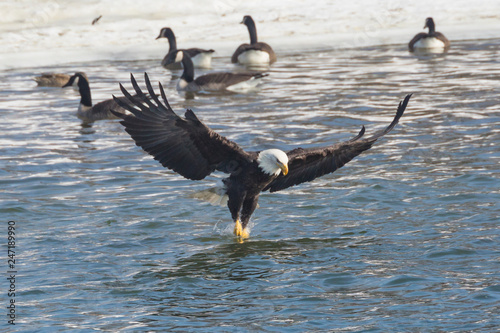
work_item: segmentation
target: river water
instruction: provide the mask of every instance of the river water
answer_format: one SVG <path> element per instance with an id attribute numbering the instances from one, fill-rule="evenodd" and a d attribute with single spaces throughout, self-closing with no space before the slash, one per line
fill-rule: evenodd
<path id="1" fill-rule="evenodd" d="M 499 224 L 500 208 L 500 40 L 486 40 L 454 43 L 448 55 L 413 55 L 402 45 L 337 50 L 309 53 L 281 54 L 258 91 L 245 94 L 205 94 L 189 100 L 174 91 L 179 72 L 170 72 L 159 67 L 159 59 L 149 61 L 76 63 L 53 67 L 16 69 L 0 72 L 0 179 L 1 211 L 5 238 L 9 219 L 16 222 L 17 293 L 16 326 L 4 327 L 22 332 L 148 331 L 273 332 L 335 331 L 342 332 L 476 331 L 490 332 L 500 328 Z M 143 85 L 142 72 L 165 85 L 170 104 L 178 114 L 190 107 L 209 126 L 249 150 L 275 147 L 283 149 L 331 144 L 354 136 L 364 124 L 368 135 L 391 122 L 398 103 L 408 93 L 415 93 L 399 125 L 370 149 L 333 174 L 281 192 L 263 194 L 252 220 L 251 239 L 239 244 L 231 234 L 232 225 L 228 209 L 193 200 L 192 194 L 213 185 L 220 174 L 195 183 L 163 168 L 134 144 L 117 120 L 99 121 L 90 126 L 81 124 L 75 115 L 79 97 L 75 89 L 38 88 L 30 78 L 42 72 L 68 72 L 85 71 L 89 77 L 94 103 L 119 94 L 118 81 L 130 88 L 129 75 L 132 71 Z M 234 70 L 226 57 L 213 59 L 213 70 Z M 8 301 L 6 282 L 1 292 L 4 311 Z"/>

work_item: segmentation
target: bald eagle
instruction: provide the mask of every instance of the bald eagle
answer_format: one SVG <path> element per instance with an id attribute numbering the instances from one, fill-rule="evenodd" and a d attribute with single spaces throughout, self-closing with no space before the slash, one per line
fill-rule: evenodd
<path id="1" fill-rule="evenodd" d="M 270 149 L 259 151 L 245 151 L 236 143 L 218 134 L 199 120 L 192 110 L 188 109 L 183 118 L 174 113 L 167 100 L 163 87 L 159 84 L 163 104 L 159 99 L 152 87 L 148 76 L 145 72 L 145 83 L 151 98 L 145 95 L 139 87 L 132 74 L 131 81 L 137 95 L 132 96 L 120 83 L 120 88 L 126 99 L 113 97 L 118 105 L 132 113 L 127 115 L 115 111 L 116 116 L 123 119 L 121 123 L 137 144 L 150 154 L 164 166 L 191 180 L 202 180 L 216 170 L 229 174 L 228 178 L 223 179 L 223 189 L 228 198 L 227 204 L 235 225 L 233 233 L 240 238 L 249 238 L 248 222 L 257 205 L 259 194 L 264 191 L 276 192 L 333 172 L 373 145 L 378 139 L 391 131 L 402 116 L 411 96 L 407 95 L 399 105 L 395 118 L 387 128 L 376 133 L 368 138 L 363 138 L 365 130 L 364 125 L 358 135 L 347 141 L 320 148 L 297 148 L 287 152 L 276 149 Z"/>

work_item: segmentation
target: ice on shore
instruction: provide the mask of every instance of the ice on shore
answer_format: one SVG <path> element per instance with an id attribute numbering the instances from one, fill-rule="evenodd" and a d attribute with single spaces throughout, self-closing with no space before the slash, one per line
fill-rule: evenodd
<path id="1" fill-rule="evenodd" d="M 99 60 L 122 60 L 161 59 L 168 50 L 168 42 L 163 39 L 155 40 L 160 28 L 170 26 L 176 34 L 178 47 L 215 48 L 217 57 L 229 57 L 239 44 L 249 41 L 246 26 L 240 25 L 243 15 L 252 15 L 256 22 L 259 39 L 272 45 L 277 53 L 321 49 L 345 48 L 386 44 L 406 44 L 416 33 L 421 32 L 426 17 L 431 16 L 435 19 L 437 30 L 443 32 L 451 40 L 461 40 L 495 38 L 500 36 L 500 2 L 495 0 L 475 1 L 456 0 L 382 1 L 364 0 L 348 2 L 333 0 L 303 1 L 261 0 L 247 1 L 225 0 L 201 1 L 192 0 L 178 1 L 129 0 L 123 1 L 101 0 L 86 1 L 66 0 L 8 0 L 0 2 L 0 10 L 3 14 L 0 23 L 0 69 L 46 66 L 66 63 Z M 97 24 L 92 25 L 93 18 L 103 15 Z"/>

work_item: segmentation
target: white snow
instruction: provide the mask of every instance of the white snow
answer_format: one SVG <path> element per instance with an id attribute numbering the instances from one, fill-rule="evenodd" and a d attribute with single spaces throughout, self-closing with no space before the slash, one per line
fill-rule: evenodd
<path id="1" fill-rule="evenodd" d="M 0 70 L 9 68 L 46 66 L 66 63 L 99 60 L 119 60 L 162 59 L 168 49 L 168 43 L 165 39 L 154 40 L 162 27 L 171 27 L 176 35 L 178 48 L 197 47 L 216 50 L 215 57 L 230 57 L 239 44 L 249 41 L 247 29 L 240 23 L 244 15 L 251 15 L 256 22 L 259 39 L 271 45 L 277 53 L 321 49 L 343 48 L 387 44 L 406 44 L 416 33 L 424 31 L 423 27 L 426 17 L 433 17 L 436 24 L 436 30 L 445 34 L 452 44 L 454 40 L 468 40 L 500 37 L 500 0 L 471 1 L 461 0 L 399 0 L 389 1 L 365 0 L 353 1 L 327 0 L 306 1 L 292 0 L 257 0 L 247 1 L 225 0 L 188 0 L 178 1 L 132 0 L 119 1 L 105 0 L 3 0 L 0 4 L 1 19 L 0 24 Z M 102 15 L 97 25 L 91 25 L 92 19 Z"/>

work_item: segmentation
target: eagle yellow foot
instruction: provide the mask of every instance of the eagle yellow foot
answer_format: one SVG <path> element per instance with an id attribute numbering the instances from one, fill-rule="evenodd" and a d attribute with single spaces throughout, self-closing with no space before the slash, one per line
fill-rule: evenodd
<path id="1" fill-rule="evenodd" d="M 235 221 L 234 234 L 242 239 L 249 238 L 249 233 L 248 228 L 242 228 L 242 226 L 239 220 Z"/>

